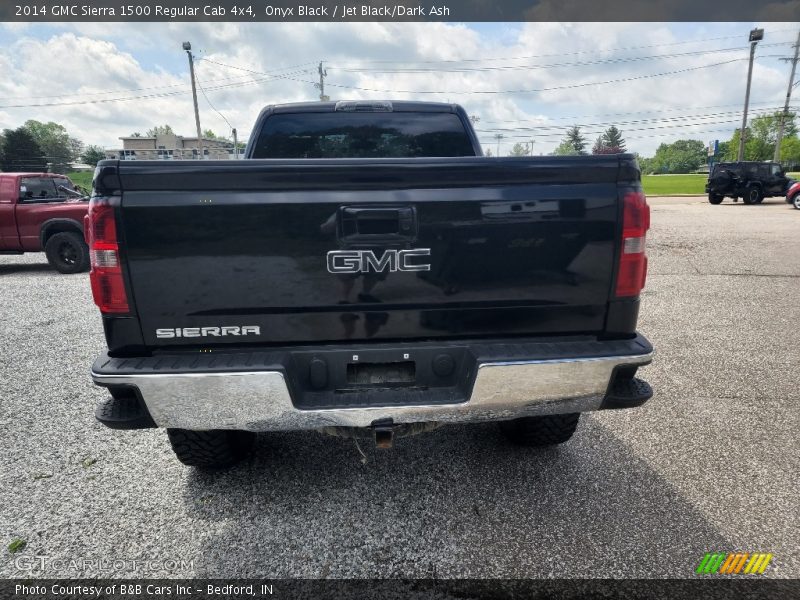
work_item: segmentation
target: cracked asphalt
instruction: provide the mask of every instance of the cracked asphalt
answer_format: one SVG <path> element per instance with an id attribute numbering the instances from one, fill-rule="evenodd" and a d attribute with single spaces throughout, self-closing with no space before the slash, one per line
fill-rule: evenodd
<path id="1" fill-rule="evenodd" d="M 116 432 L 95 423 L 92 410 L 104 393 L 91 384 L 87 369 L 104 344 L 99 315 L 92 304 L 86 275 L 64 276 L 51 272 L 42 254 L 0 257 L 0 428 L 5 456 L 0 474 L 0 577 L 133 577 L 689 577 L 706 551 L 771 551 L 774 555 L 767 577 L 799 578 L 798 515 L 800 364 L 800 213 L 776 198 L 754 207 L 729 202 L 716 207 L 696 198 L 651 199 L 653 228 L 649 240 L 650 271 L 639 324 L 658 350 L 655 362 L 640 372 L 655 388 L 655 397 L 640 409 L 584 415 L 575 438 L 555 450 L 518 449 L 505 443 L 494 425 L 452 426 L 398 442 L 392 452 L 367 451 L 366 465 L 351 441 L 310 433 L 260 435 L 253 459 L 229 471 L 206 475 L 181 466 L 174 458 L 163 431 Z M 100 561 L 126 561 L 125 567 L 105 569 Z M 6 549 L 15 539 L 26 542 L 15 554 Z"/>

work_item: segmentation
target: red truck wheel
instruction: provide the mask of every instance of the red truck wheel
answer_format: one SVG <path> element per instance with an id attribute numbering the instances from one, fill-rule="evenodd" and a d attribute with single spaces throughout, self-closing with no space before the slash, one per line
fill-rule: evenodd
<path id="1" fill-rule="evenodd" d="M 89 267 L 89 252 L 86 243 L 78 233 L 72 232 L 63 232 L 55 234 L 48 239 L 45 246 L 45 252 L 49 263 L 59 272 L 65 274 L 71 274 L 86 271 Z"/>

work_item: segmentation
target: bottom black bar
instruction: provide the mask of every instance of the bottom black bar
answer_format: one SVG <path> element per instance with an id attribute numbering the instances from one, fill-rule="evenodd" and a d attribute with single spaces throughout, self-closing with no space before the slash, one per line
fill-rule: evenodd
<path id="1" fill-rule="evenodd" d="M 82 600 L 86 599 L 125 600 L 144 598 L 241 599 L 279 598 L 319 600 L 360 598 L 379 599 L 484 599 L 488 600 L 525 599 L 547 600 L 552 599 L 582 600 L 607 599 L 656 600 L 660 599 L 715 600 L 763 600 L 800 598 L 800 580 L 760 579 L 756 576 L 713 579 L 707 575 L 695 579 L 673 580 L 552 579 L 548 580 L 367 580 L 302 580 L 290 579 L 258 580 L 121 580 L 57 580 L 13 579 L 0 581 L 0 598 L 15 598 L 27 600 Z"/>

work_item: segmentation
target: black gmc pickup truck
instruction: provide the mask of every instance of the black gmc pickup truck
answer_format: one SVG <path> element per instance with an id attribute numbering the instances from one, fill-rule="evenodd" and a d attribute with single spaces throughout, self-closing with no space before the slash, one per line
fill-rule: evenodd
<path id="1" fill-rule="evenodd" d="M 342 102 L 271 106 L 258 117 L 243 161 L 102 161 L 97 167 L 86 232 L 91 251 L 93 295 L 102 315 L 109 350 L 92 365 L 92 380 L 110 392 L 95 416 L 111 428 L 164 427 L 180 461 L 202 468 L 231 465 L 248 453 L 256 432 L 320 429 L 338 435 L 373 437 L 379 447 L 389 447 L 395 437 L 455 422 L 496 421 L 513 442 L 534 446 L 562 443 L 572 436 L 582 411 L 639 406 L 653 394 L 649 385 L 635 377 L 638 367 L 651 362 L 653 346 L 635 330 L 646 270 L 645 239 L 650 219 L 635 158 L 627 154 L 571 157 L 485 158 L 464 109 L 448 104 L 401 102 Z"/>

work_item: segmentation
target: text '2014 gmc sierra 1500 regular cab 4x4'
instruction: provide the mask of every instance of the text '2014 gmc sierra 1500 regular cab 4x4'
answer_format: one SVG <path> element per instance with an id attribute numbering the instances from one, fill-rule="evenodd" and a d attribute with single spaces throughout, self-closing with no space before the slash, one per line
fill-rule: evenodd
<path id="1" fill-rule="evenodd" d="M 317 429 L 342 436 L 372 435 L 379 446 L 390 446 L 394 436 L 429 430 L 438 424 L 494 420 L 514 442 L 529 445 L 559 444 L 573 435 L 581 411 L 638 406 L 652 395 L 651 387 L 634 376 L 638 367 L 651 362 L 653 346 L 635 330 L 646 270 L 645 239 L 650 219 L 635 159 L 629 155 L 516 158 L 484 158 L 464 110 L 454 105 L 402 102 L 339 102 L 267 107 L 256 123 L 243 161 L 102 161 L 96 170 L 89 222 L 93 293 L 102 314 L 109 351 L 93 363 L 92 378 L 111 393 L 95 412 L 100 421 L 113 428 L 164 427 L 180 461 L 200 467 L 227 466 L 246 454 L 256 432 Z"/>

